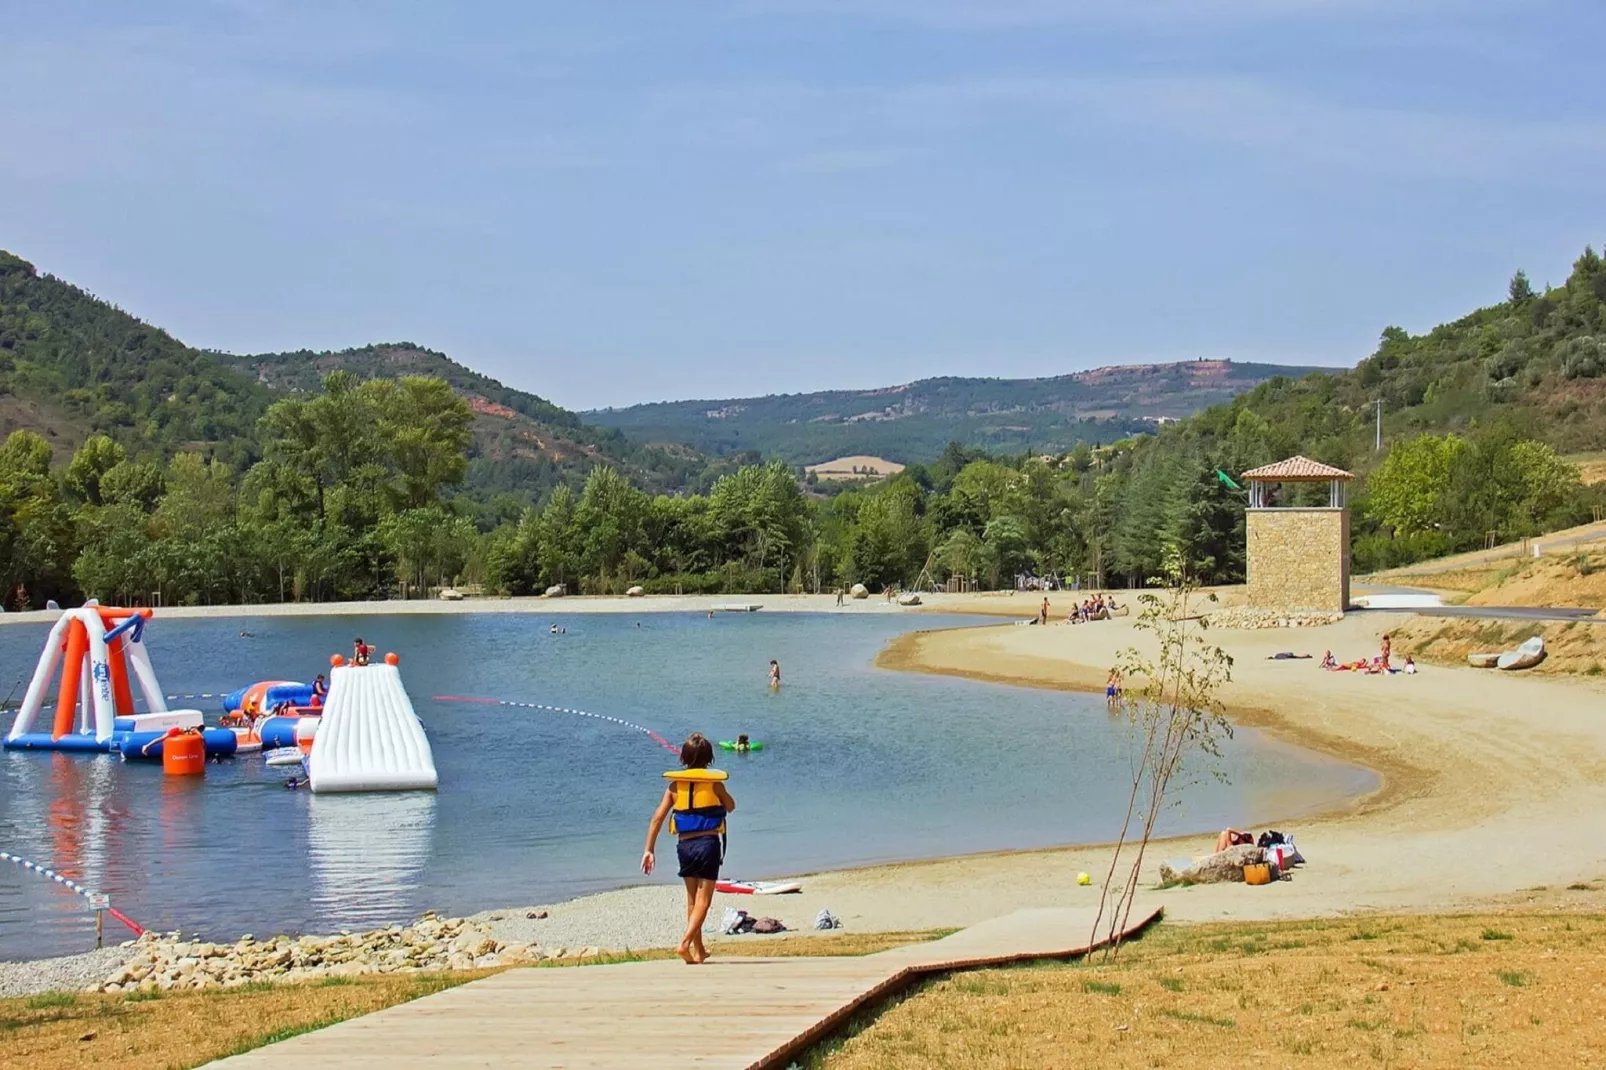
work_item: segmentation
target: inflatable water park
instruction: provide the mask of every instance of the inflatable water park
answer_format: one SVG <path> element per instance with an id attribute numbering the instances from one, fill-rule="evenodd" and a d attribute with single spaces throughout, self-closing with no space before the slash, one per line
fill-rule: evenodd
<path id="1" fill-rule="evenodd" d="M 170 775 L 204 775 L 207 761 L 261 755 L 269 766 L 302 767 L 305 786 L 315 793 L 437 790 L 438 778 L 430 743 L 400 677 L 399 659 L 393 652 L 377 663 L 348 664 L 340 654 L 332 656 L 327 695 L 310 685 L 284 680 L 254 682 L 224 696 L 220 724 L 208 725 L 202 710 L 169 708 L 145 642 L 153 611 L 91 605 L 64 611 L 50 631 L 23 700 L 2 745 L 8 750 L 119 754 L 124 760 L 159 762 Z M 46 702 L 55 686 L 53 710 Z M 144 710 L 136 708 L 135 687 Z"/>

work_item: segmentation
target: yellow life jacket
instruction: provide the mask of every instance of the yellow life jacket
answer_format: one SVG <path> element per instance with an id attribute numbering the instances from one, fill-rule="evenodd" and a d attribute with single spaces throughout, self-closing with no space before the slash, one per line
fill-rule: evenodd
<path id="1" fill-rule="evenodd" d="M 674 797 L 669 829 L 672 834 L 725 833 L 725 808 L 713 785 L 729 778 L 723 770 L 703 769 L 681 769 L 665 772 L 662 776 L 672 782 Z"/>

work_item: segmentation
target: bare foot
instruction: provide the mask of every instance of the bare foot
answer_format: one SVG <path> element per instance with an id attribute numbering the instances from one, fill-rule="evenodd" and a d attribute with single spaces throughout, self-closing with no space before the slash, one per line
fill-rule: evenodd
<path id="1" fill-rule="evenodd" d="M 699 964 L 700 960 L 695 957 L 687 942 L 682 942 L 677 948 L 676 953 L 686 964 L 691 965 Z"/>
<path id="2" fill-rule="evenodd" d="M 700 964 L 705 962 L 711 957 L 711 953 L 705 945 L 699 944 L 694 945 L 693 952 L 695 956 L 696 963 Z"/>

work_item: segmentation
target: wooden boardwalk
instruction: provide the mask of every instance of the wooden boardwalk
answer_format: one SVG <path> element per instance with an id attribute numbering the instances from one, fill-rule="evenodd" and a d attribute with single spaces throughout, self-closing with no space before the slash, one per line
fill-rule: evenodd
<path id="1" fill-rule="evenodd" d="M 922 977 L 955 970 L 1076 956 L 1086 952 L 1093 921 L 1092 908 L 1029 909 L 978 924 L 941 940 L 859 957 L 715 958 L 695 969 L 676 960 L 564 968 L 516 969 L 211 1064 L 219 1070 L 410 1070 L 415 1067 L 644 1068 L 664 1067 L 784 1068 L 792 1058 L 830 1033 L 851 1013 Z M 1133 912 L 1133 932 L 1158 918 L 1160 910 L 1141 906 Z"/>

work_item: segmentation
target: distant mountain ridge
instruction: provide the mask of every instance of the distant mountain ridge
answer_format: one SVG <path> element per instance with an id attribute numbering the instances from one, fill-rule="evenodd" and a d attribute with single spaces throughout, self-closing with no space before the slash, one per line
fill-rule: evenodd
<path id="1" fill-rule="evenodd" d="M 810 464 L 842 455 L 868 454 L 908 463 L 934 459 L 950 441 L 1007 452 L 1028 449 L 1044 452 L 1067 451 L 1079 441 L 1102 442 L 1194 414 L 1278 377 L 1297 378 L 1318 370 L 1307 366 L 1197 360 L 1184 362 L 1103 367 L 1051 377 L 1020 379 L 941 377 L 875 389 L 652 403 L 583 413 L 585 420 L 622 430 L 638 441 L 681 444 L 717 455 L 745 449 L 782 457 L 792 464 Z"/>

